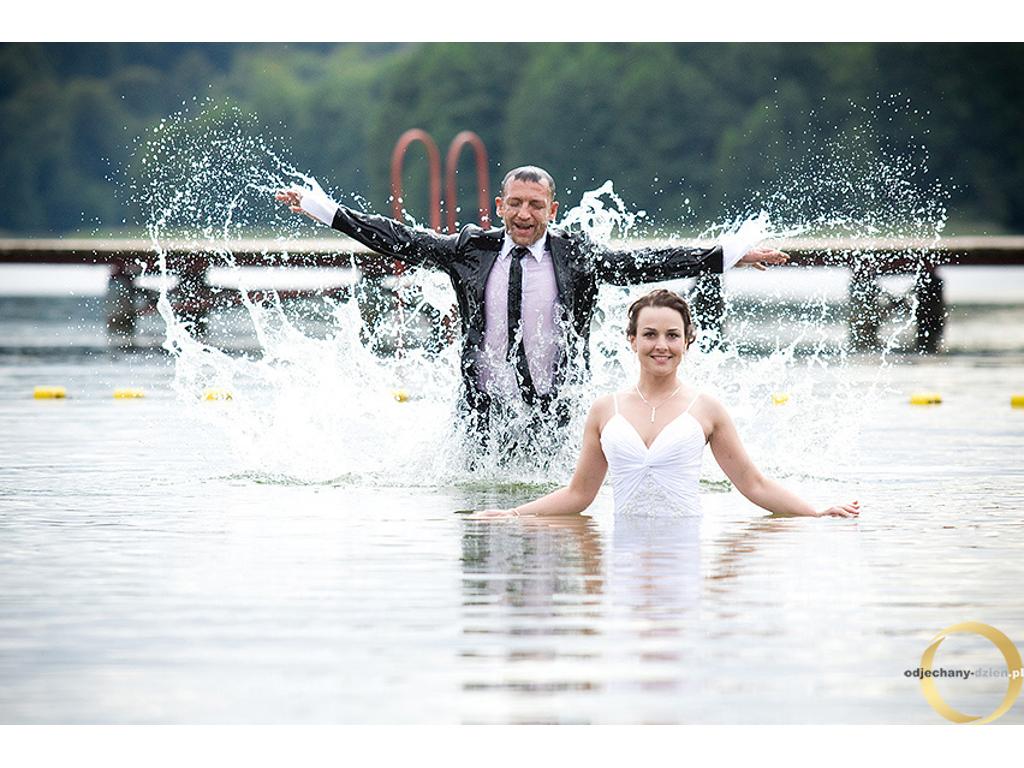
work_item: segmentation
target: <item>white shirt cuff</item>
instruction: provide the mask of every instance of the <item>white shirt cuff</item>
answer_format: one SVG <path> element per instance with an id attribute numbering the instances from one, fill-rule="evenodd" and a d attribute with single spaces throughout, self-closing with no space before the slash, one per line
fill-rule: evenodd
<path id="1" fill-rule="evenodd" d="M 732 233 L 724 235 L 720 238 L 719 243 L 723 250 L 723 273 L 737 264 L 744 255 L 758 244 L 760 237 L 754 238 L 741 232 L 739 233 Z"/>
<path id="2" fill-rule="evenodd" d="M 322 223 L 331 226 L 339 207 L 320 187 L 315 180 L 311 180 L 311 188 L 293 187 L 294 190 L 299 192 L 301 196 L 301 208 Z"/>

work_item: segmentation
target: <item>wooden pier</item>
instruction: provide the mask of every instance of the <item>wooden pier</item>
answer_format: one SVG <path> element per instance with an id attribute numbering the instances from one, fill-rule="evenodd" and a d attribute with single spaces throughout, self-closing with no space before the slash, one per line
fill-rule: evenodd
<path id="1" fill-rule="evenodd" d="M 773 241 L 773 245 L 791 254 L 791 266 L 830 266 L 850 269 L 849 320 L 850 345 L 855 349 L 871 349 L 879 346 L 879 329 L 884 320 L 878 278 L 885 275 L 914 274 L 917 349 L 924 353 L 940 350 L 946 315 L 943 281 L 936 269 L 944 265 L 1024 266 L 1024 237 L 1002 236 L 997 237 L 950 237 L 938 241 L 899 238 L 869 239 L 794 239 Z M 366 277 L 377 278 L 390 274 L 392 263 L 368 251 L 365 247 L 339 234 L 328 239 L 277 240 L 241 240 L 232 242 L 172 241 L 161 244 L 168 271 L 178 278 L 173 295 L 176 311 L 200 323 L 216 303 L 206 275 L 211 266 L 313 267 L 356 268 Z M 0 263 L 37 264 L 109 265 L 110 269 L 108 296 L 108 325 L 112 332 L 130 335 L 141 310 L 136 278 L 143 273 L 155 274 L 161 261 L 151 240 L 0 239 Z M 721 328 L 724 312 L 721 275 L 709 275 L 699 278 L 694 296 L 695 311 L 706 327 Z M 629 241 L 628 247 L 667 246 L 667 242 Z M 284 295 L 303 295 L 310 291 L 278 291 Z M 347 289 L 340 287 L 330 292 L 343 296 Z"/>

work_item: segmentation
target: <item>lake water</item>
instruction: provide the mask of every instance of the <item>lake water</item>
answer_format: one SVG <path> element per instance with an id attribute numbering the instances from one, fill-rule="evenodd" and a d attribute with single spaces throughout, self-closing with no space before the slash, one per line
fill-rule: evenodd
<path id="1" fill-rule="evenodd" d="M 907 677 L 938 630 L 968 620 L 991 624 L 1024 648 L 1024 409 L 1010 409 L 1010 394 L 1024 393 L 1024 313 L 1011 302 L 954 307 L 948 338 L 954 353 L 930 358 L 895 354 L 884 367 L 874 355 L 814 367 L 797 358 L 772 368 L 794 395 L 784 406 L 752 409 L 725 394 L 755 460 L 817 504 L 859 498 L 864 508 L 859 520 L 777 518 L 758 510 L 722 481 L 712 457 L 705 456 L 704 520 L 615 518 L 607 485 L 584 518 L 556 521 L 473 522 L 457 511 L 521 502 L 551 487 L 531 478 L 442 478 L 409 470 L 400 444 L 364 446 L 375 472 L 304 478 L 261 471 L 230 429 L 243 404 L 185 398 L 174 388 L 174 361 L 157 348 L 163 336 L 159 318 L 147 318 L 140 350 L 108 347 L 96 298 L 0 296 L 0 723 L 946 723 L 925 701 L 917 678 Z M 1006 689 L 1005 679 L 976 677 L 938 681 L 949 704 L 977 716 L 993 711 Z M 981 637 L 957 634 L 944 642 L 935 666 L 1000 670 L 1006 666 L 995 647 Z M 416 428 L 424 403 L 392 403 L 382 419 Z M 736 379 L 756 379 L 763 360 L 733 358 Z M 906 399 L 918 389 L 942 393 L 941 406 L 911 407 Z M 36 385 L 66 386 L 67 400 L 33 400 Z M 116 387 L 143 387 L 142 400 L 114 400 Z M 337 435 L 340 450 L 368 438 L 355 432 Z M 1024 723 L 1020 700 L 998 723 Z M 551 479 L 562 480 L 572 466 L 559 466 Z"/>

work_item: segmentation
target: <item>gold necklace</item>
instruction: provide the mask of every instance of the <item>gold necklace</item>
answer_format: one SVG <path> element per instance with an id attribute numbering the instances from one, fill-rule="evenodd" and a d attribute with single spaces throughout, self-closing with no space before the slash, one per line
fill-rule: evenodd
<path id="1" fill-rule="evenodd" d="M 650 423 L 654 423 L 655 419 L 656 410 L 674 397 L 678 393 L 681 388 L 681 385 L 674 390 L 673 393 L 656 405 L 652 405 L 644 396 L 640 390 L 638 384 L 636 384 L 635 388 L 639 396 L 644 403 L 651 407 L 651 412 Z"/>

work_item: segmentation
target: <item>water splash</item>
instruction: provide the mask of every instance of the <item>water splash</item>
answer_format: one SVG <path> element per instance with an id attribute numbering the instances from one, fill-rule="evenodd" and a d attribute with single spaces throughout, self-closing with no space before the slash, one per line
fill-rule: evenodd
<path id="1" fill-rule="evenodd" d="M 610 246 L 613 237 L 627 239 L 640 220 L 647 216 L 644 211 L 633 212 L 629 210 L 627 204 L 614 190 L 614 186 L 612 180 L 607 180 L 599 188 L 583 192 L 580 202 L 564 214 L 557 225 L 568 232 L 584 234 L 597 245 Z"/>
<path id="2" fill-rule="evenodd" d="M 214 309 L 204 331 L 164 289 L 157 305 L 167 327 L 165 346 L 174 357 L 178 395 L 230 438 L 245 475 L 272 481 L 412 485 L 560 483 L 572 474 L 587 405 L 597 394 L 621 388 L 639 372 L 625 339 L 626 306 L 650 287 L 601 287 L 591 342 L 592 378 L 564 389 L 571 415 L 567 430 L 534 436 L 510 463 L 501 447 L 523 440 L 534 426 L 530 411 L 512 407 L 490 451 L 481 452 L 461 439 L 467 427 L 456 419 L 459 360 L 457 343 L 445 343 L 438 330 L 454 302 L 454 293 L 444 274 L 418 269 L 384 283 L 360 280 L 348 301 L 324 296 L 285 305 L 272 291 L 264 301 L 251 298 L 245 276 L 240 278 L 239 307 Z M 850 358 L 833 334 L 841 313 L 827 300 L 747 305 L 726 295 L 727 333 L 720 337 L 707 329 L 688 355 L 683 375 L 728 404 L 754 459 L 767 471 L 828 476 L 832 466 L 853 460 L 856 435 L 873 392 L 850 374 Z M 255 121 L 226 106 L 206 102 L 194 112 L 186 108 L 162 122 L 138 145 L 136 194 L 147 211 L 147 226 L 163 273 L 171 247 L 205 253 L 214 265 L 238 270 L 234 253 L 240 241 L 268 233 L 288 264 L 301 264 L 300 255 L 288 253 L 291 242 L 311 233 L 331 236 L 271 201 L 274 189 L 317 181 L 289 165 L 255 126 Z M 840 147 L 800 161 L 767 196 L 758 194 L 718 222 L 709 222 L 700 236 L 752 245 L 766 239 L 838 233 L 868 237 L 887 232 L 939 234 L 945 215 L 940 195 L 919 192 L 912 179 L 920 167 L 898 155 L 874 162 L 854 140 L 850 152 L 862 152 L 854 162 L 835 159 Z M 648 217 L 643 211 L 631 211 L 609 181 L 584 195 L 558 224 L 603 245 L 629 238 Z M 745 354 L 746 340 L 777 327 L 779 335 L 755 355 Z M 229 403 L 199 403 L 200 393 L 209 388 L 232 391 Z M 884 199 L 894 212 L 891 219 L 843 195 L 862 201 Z M 771 393 L 787 392 L 789 406 L 773 407 Z M 842 177 L 852 162 L 864 172 L 855 180 Z M 718 468 L 708 459 L 704 476 L 719 480 Z M 908 323 L 905 317 L 886 345 L 891 348 Z M 688 291 L 689 281 L 673 281 L 668 287 Z M 474 454 L 474 470 L 466 470 L 468 454 Z M 871 387 L 885 387 L 881 373 Z M 396 312 L 396 296 L 408 311 Z"/>

